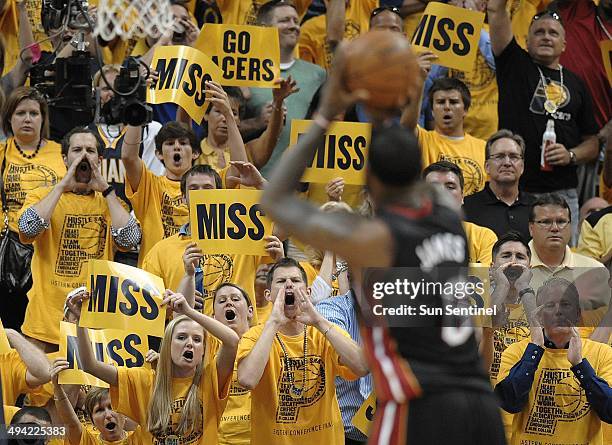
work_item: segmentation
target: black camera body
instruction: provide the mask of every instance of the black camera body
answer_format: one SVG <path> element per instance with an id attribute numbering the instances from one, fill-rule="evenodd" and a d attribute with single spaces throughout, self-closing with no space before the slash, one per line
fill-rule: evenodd
<path id="1" fill-rule="evenodd" d="M 151 122 L 153 117 L 152 107 L 146 103 L 146 95 L 147 89 L 146 80 L 140 75 L 139 64 L 134 58 L 129 58 L 126 66 L 122 67 L 119 74 L 115 80 L 114 89 L 121 94 L 116 93 L 110 101 L 103 106 L 102 111 L 102 115 L 106 124 L 115 124 L 122 123 L 127 125 L 138 126 L 144 125 Z"/>
<path id="2" fill-rule="evenodd" d="M 59 29 L 65 24 L 73 29 L 87 29 L 90 27 L 87 19 L 85 16 L 88 12 L 89 5 L 87 0 L 43 0 L 41 11 L 41 21 L 44 29 L 47 33 L 51 30 Z"/>

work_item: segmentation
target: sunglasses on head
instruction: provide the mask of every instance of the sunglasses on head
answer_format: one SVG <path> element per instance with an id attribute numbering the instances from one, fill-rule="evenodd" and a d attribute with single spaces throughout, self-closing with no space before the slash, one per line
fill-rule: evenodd
<path id="1" fill-rule="evenodd" d="M 560 16 L 557 12 L 553 11 L 547 10 L 537 14 L 533 16 L 532 22 L 533 22 L 537 21 L 543 18 L 551 18 L 561 23 L 561 18 Z"/>
<path id="2" fill-rule="evenodd" d="M 381 13 L 385 11 L 389 11 L 394 13 L 401 17 L 399 8 L 394 6 L 383 6 L 375 8 L 371 13 L 370 18 L 370 19 L 374 18 L 376 16 Z"/>

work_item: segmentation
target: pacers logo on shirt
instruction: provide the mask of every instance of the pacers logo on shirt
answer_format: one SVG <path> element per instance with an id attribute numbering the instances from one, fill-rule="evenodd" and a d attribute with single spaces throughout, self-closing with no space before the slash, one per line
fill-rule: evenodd
<path id="1" fill-rule="evenodd" d="M 164 239 L 177 233 L 182 225 L 187 222 L 188 212 L 186 205 L 185 205 L 181 196 L 172 197 L 165 193 L 162 195 L 161 209 L 162 223 L 164 231 Z"/>
<path id="2" fill-rule="evenodd" d="M 444 154 L 440 154 L 438 161 L 448 161 L 453 163 L 460 167 L 463 173 L 465 182 L 464 187 L 464 195 L 468 196 L 480 190 L 482 185 L 484 184 L 484 173 L 480 165 L 474 160 L 470 158 L 450 156 Z"/>
<path id="3" fill-rule="evenodd" d="M 478 52 L 476 58 L 473 70 L 470 72 L 466 72 L 458 70 L 449 70 L 449 77 L 458 79 L 465 83 L 466 85 L 472 93 L 476 90 L 481 90 L 495 82 L 495 71 L 491 69 L 481 52 Z"/>
<path id="4" fill-rule="evenodd" d="M 526 433 L 553 435 L 558 422 L 574 422 L 588 414 L 590 410 L 590 405 L 587 400 L 584 390 L 569 369 L 543 368 L 539 381 L 535 398 L 535 404 L 529 416 L 525 429 Z"/>
<path id="5" fill-rule="evenodd" d="M 325 385 L 326 379 L 324 362 L 321 357 L 310 355 L 306 357 L 306 367 L 303 358 L 288 358 L 288 369 L 285 368 L 284 361 L 282 371 L 278 382 L 279 394 L 278 406 L 276 414 L 276 423 L 297 423 L 300 408 L 312 406 L 320 400 L 325 392 Z M 289 374 L 291 372 L 293 379 L 293 384 L 299 388 L 304 384 L 301 398 L 293 398 L 290 391 L 292 383 Z M 306 372 L 306 376 L 304 380 L 304 372 Z"/>
<path id="6" fill-rule="evenodd" d="M 570 102 L 571 98 L 569 90 L 566 85 L 562 85 L 555 80 L 546 78 L 547 85 L 544 86 L 541 79 L 539 81 L 530 103 L 530 111 L 534 113 L 543 115 L 548 113 L 547 112 L 544 107 L 545 100 L 550 100 L 556 104 L 558 111 L 552 114 L 554 119 L 568 121 L 572 119 L 571 113 L 560 111 Z"/>
<path id="7" fill-rule="evenodd" d="M 22 165 L 12 163 L 8 165 L 5 180 L 5 191 L 8 205 L 10 211 L 18 211 L 25 200 L 27 193 L 35 189 L 48 186 L 55 185 L 58 180 L 57 174 L 47 166 L 30 164 Z"/>
<path id="8" fill-rule="evenodd" d="M 55 275 L 66 277 L 73 277 L 80 276 L 82 267 L 87 260 L 101 258 L 105 250 L 107 230 L 107 223 L 105 218 L 101 215 L 79 215 L 67 214 L 65 217 L 60 239 L 55 270 Z"/>

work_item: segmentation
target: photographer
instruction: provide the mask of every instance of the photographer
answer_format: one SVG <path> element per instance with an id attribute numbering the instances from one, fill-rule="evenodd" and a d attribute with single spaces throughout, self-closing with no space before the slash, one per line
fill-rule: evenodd
<path id="1" fill-rule="evenodd" d="M 66 168 L 62 159 L 60 145 L 47 139 L 49 128 L 47 101 L 39 92 L 32 88 L 20 87 L 13 91 L 7 101 L 2 118 L 2 129 L 8 137 L 6 143 L 0 145 L 0 174 L 2 178 L 2 206 L 6 214 L 8 227 L 4 227 L 0 238 L 9 237 L 8 244 L 1 256 L 0 260 L 4 266 L 3 273 L 0 277 L 0 290 L 5 297 L 0 302 L 0 313 L 5 327 L 19 329 L 22 323 L 27 303 L 26 293 L 31 287 L 30 263 L 32 256 L 31 247 L 22 245 L 19 241 L 18 233 L 17 214 L 24 202 L 27 193 L 38 188 L 55 185 L 66 174 Z"/>
<path id="2" fill-rule="evenodd" d="M 28 295 L 29 300 L 22 331 L 47 351 L 56 350 L 59 342 L 59 322 L 63 316 L 62 312 L 66 293 L 74 288 L 86 285 L 87 261 L 91 259 L 109 260 L 113 258 L 114 248 L 127 251 L 135 247 L 141 239 L 141 231 L 137 222 L 120 203 L 112 187 L 104 180 L 99 170 L 102 148 L 101 140 L 90 129 L 78 128 L 71 131 L 62 142 L 62 154 L 68 171 L 65 177 L 55 186 L 33 190 L 27 197 L 19 216 L 19 229 L 21 242 L 34 243 L 34 256 L 32 262 L 33 285 Z"/>

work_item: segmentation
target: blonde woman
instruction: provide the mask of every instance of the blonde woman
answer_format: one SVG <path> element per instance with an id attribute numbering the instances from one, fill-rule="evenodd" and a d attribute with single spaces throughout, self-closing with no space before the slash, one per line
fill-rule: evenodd
<path id="1" fill-rule="evenodd" d="M 183 295 L 169 291 L 164 303 L 178 315 L 166 327 L 156 371 L 143 368 L 118 368 L 96 360 L 85 328 L 78 327 L 78 344 L 84 370 L 111 385 L 112 406 L 118 411 L 128 416 L 143 426 L 146 443 L 161 444 L 181 443 L 185 445 L 203 443 L 215 445 L 217 441 L 217 428 L 226 403 L 239 339 L 237 334 L 228 327 L 210 317 L 198 312 L 189 305 Z M 222 343 L 215 358 L 206 355 L 206 337 L 209 333 Z"/>

